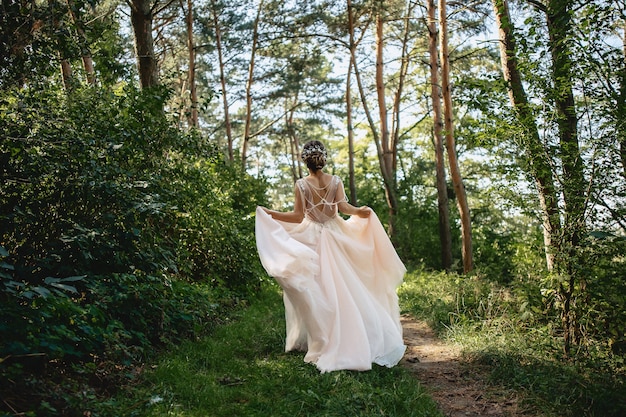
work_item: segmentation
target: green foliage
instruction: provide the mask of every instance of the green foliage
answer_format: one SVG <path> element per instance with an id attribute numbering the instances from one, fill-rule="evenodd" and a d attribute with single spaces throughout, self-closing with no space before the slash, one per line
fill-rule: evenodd
<path id="1" fill-rule="evenodd" d="M 433 273 L 413 271 L 407 276 L 399 294 L 402 309 L 426 320 L 437 329 L 441 336 L 462 347 L 466 360 L 488 365 L 494 381 L 504 384 L 523 394 L 522 405 L 538 414 L 548 416 L 621 416 L 626 410 L 623 394 L 626 378 L 626 371 L 623 354 L 614 354 L 606 347 L 596 344 L 594 349 L 586 349 L 585 354 L 570 358 L 562 357 L 563 340 L 554 330 L 558 327 L 557 316 L 547 314 L 545 299 L 539 296 L 542 284 L 538 276 L 517 277 L 505 287 L 490 282 L 487 276 L 462 277 L 455 274 Z"/>
<path id="2" fill-rule="evenodd" d="M 501 210 L 497 209 L 495 204 L 489 204 L 488 197 L 480 198 L 482 205 L 473 209 L 473 237 L 475 262 L 480 273 L 501 284 L 511 283 L 520 277 L 535 279 L 546 272 L 543 238 L 540 225 L 525 216 L 504 215 Z"/>
<path id="3" fill-rule="evenodd" d="M 27 80 L 34 84 L 43 77 L 51 75 L 56 69 L 57 57 L 52 38 L 52 28 L 47 27 L 41 28 L 43 21 L 52 22 L 50 11 L 41 3 L 31 3 L 28 8 L 20 2 L 13 1 L 9 2 L 3 2 L 0 17 L 0 89 L 5 89 L 11 86 L 21 85 Z"/>
<path id="4" fill-rule="evenodd" d="M 130 72 L 129 64 L 124 57 L 130 45 L 125 43 L 118 14 L 112 11 L 110 2 L 75 0 L 71 4 L 75 19 L 70 17 L 69 3 L 56 1 L 23 3 L 14 1 L 3 3 L 0 18 L 0 89 L 4 90 L 25 85 L 46 87 L 49 81 L 59 77 L 59 60 L 64 59 L 72 66 L 73 84 L 87 78 L 82 69 L 82 56 L 89 55 L 95 64 L 96 78 L 103 85 L 111 85 Z"/>
<path id="5" fill-rule="evenodd" d="M 57 398 L 47 384 L 38 384 L 39 378 L 54 378 L 75 364 L 77 373 L 88 373 L 88 364 L 118 363 L 123 367 L 149 356 L 155 347 L 205 332 L 218 318 L 224 309 L 259 288 L 261 274 L 253 237 L 254 207 L 263 200 L 264 186 L 224 163 L 218 152 L 200 136 L 177 131 L 162 108 L 169 94 L 160 88 L 142 93 L 130 87 L 114 91 L 103 89 L 76 90 L 67 94 L 49 88 L 43 91 L 27 90 L 4 92 L 0 98 L 0 184 L 0 358 L 0 375 L 22 374 L 1 389 L 40 396 L 59 412 L 77 398 Z M 14 402 L 16 409 L 34 410 L 33 404 Z M 30 384 L 41 388 L 28 391 Z"/>
<path id="6" fill-rule="evenodd" d="M 626 317 L 624 313 L 626 309 L 626 283 L 624 279 L 626 275 L 626 239 L 609 233 L 596 232 L 586 239 L 579 259 L 572 260 L 576 265 L 584 279 L 575 291 L 576 297 L 573 308 L 578 318 L 580 338 L 579 343 L 581 349 L 601 352 L 608 350 L 605 354 L 623 359 L 626 354 Z"/>
<path id="7" fill-rule="evenodd" d="M 429 178 L 427 173 L 434 172 L 434 163 L 416 158 L 411 161 L 411 168 L 404 173 L 404 178 L 399 182 L 398 193 L 401 196 L 399 200 L 399 213 L 393 238 L 399 254 L 404 261 L 411 265 L 421 265 L 427 268 L 441 269 L 441 245 L 438 230 L 437 192 L 434 183 L 434 176 Z M 460 238 L 458 228 L 453 226 L 454 212 L 450 211 L 451 217 L 453 241 L 458 242 Z M 458 244 L 453 247 L 453 258 L 460 263 L 460 249 Z"/>

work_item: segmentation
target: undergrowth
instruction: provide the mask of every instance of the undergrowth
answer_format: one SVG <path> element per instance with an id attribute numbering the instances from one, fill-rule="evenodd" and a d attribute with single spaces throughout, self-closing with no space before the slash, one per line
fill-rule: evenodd
<path id="1" fill-rule="evenodd" d="M 399 293 L 402 310 L 427 321 L 435 328 L 441 337 L 460 346 L 467 362 L 484 365 L 490 369 L 492 382 L 506 385 L 522 395 L 522 406 L 535 414 L 545 416 L 584 416 L 605 417 L 626 415 L 626 370 L 623 356 L 613 355 L 598 346 L 582 348 L 568 357 L 563 356 L 562 340 L 558 332 L 558 322 L 541 313 L 542 306 L 533 301 L 533 287 L 517 288 L 513 285 L 503 287 L 480 276 L 463 277 L 455 274 L 435 273 L 417 270 L 407 275 Z"/>
<path id="2" fill-rule="evenodd" d="M 141 375 L 139 384 L 125 388 L 126 394 L 119 396 L 89 412 L 94 416 L 122 415 L 127 416 L 286 416 L 425 416 L 434 417 L 440 415 L 433 400 L 425 394 L 417 381 L 402 367 L 387 368 L 376 366 L 368 372 L 339 371 L 322 374 L 312 365 L 303 362 L 304 353 L 284 353 L 284 312 L 279 291 L 272 285 L 268 285 L 251 303 L 250 307 L 242 311 L 228 324 L 220 327 L 210 336 L 200 340 L 182 343 Z"/>

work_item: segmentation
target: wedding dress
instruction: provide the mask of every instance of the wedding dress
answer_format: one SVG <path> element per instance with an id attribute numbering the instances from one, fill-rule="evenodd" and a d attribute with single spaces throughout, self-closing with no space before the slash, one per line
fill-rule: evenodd
<path id="1" fill-rule="evenodd" d="M 406 270 L 374 212 L 367 219 L 353 216 L 346 220 L 337 214 L 337 204 L 346 199 L 343 184 L 336 175 L 325 189 L 318 188 L 305 178 L 296 181 L 305 211 L 305 217 L 300 224 L 277 221 L 260 208 L 256 209 L 256 242 L 261 261 L 268 274 L 276 279 L 283 290 L 286 324 L 286 351 L 297 350 L 306 351 L 305 361 L 315 364 L 322 373 L 337 370 L 370 370 L 373 363 L 390 367 L 398 363 L 405 352 L 396 289 L 401 283 Z"/>

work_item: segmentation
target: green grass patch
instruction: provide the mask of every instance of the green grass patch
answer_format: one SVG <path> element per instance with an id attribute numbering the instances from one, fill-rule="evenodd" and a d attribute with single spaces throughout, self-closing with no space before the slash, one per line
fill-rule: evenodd
<path id="1" fill-rule="evenodd" d="M 440 416 L 434 401 L 424 393 L 418 382 L 402 367 L 387 368 L 376 366 L 368 372 L 340 371 L 322 374 L 312 365 L 303 362 L 304 353 L 284 353 L 284 313 L 280 291 L 274 286 L 268 286 L 251 303 L 250 307 L 240 312 L 228 324 L 221 326 L 211 335 L 200 340 L 185 342 L 155 363 L 154 369 L 143 373 L 138 384 L 128 388 L 125 395 L 119 396 L 100 406 L 92 415 L 154 416 L 261 416 L 265 417 L 294 416 L 427 416 L 431 417 Z"/>
<path id="2" fill-rule="evenodd" d="M 567 358 L 563 356 L 562 341 L 558 334 L 558 324 L 554 320 L 539 314 L 540 308 L 527 301 L 533 296 L 526 297 L 512 286 L 504 287 L 489 281 L 486 277 L 463 277 L 455 274 L 433 273 L 417 270 L 408 274 L 399 292 L 401 306 L 404 311 L 428 321 L 445 340 L 461 346 L 466 362 L 488 365 L 492 382 L 504 385 L 517 391 L 522 397 L 522 406 L 539 415 L 565 417 L 606 417 L 626 415 L 626 370 L 623 357 L 609 356 L 598 347 L 582 350 Z"/>

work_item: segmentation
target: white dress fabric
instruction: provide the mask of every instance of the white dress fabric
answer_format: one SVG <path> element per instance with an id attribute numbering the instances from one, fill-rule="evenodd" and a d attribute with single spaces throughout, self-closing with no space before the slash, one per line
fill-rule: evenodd
<path id="1" fill-rule="evenodd" d="M 305 361 L 315 364 L 321 372 L 340 370 L 370 370 L 373 363 L 389 367 L 396 365 L 405 353 L 396 289 L 401 283 L 406 270 L 374 212 L 368 218 L 350 217 L 347 221 L 337 214 L 337 204 L 345 199 L 343 183 L 334 175 L 326 189 L 319 189 L 306 179 L 301 179 L 296 182 L 305 210 L 305 218 L 300 224 L 277 221 L 260 208 L 256 209 L 256 243 L 261 262 L 269 275 L 275 278 L 283 290 L 286 321 L 286 351 L 297 350 L 306 351 Z"/>

